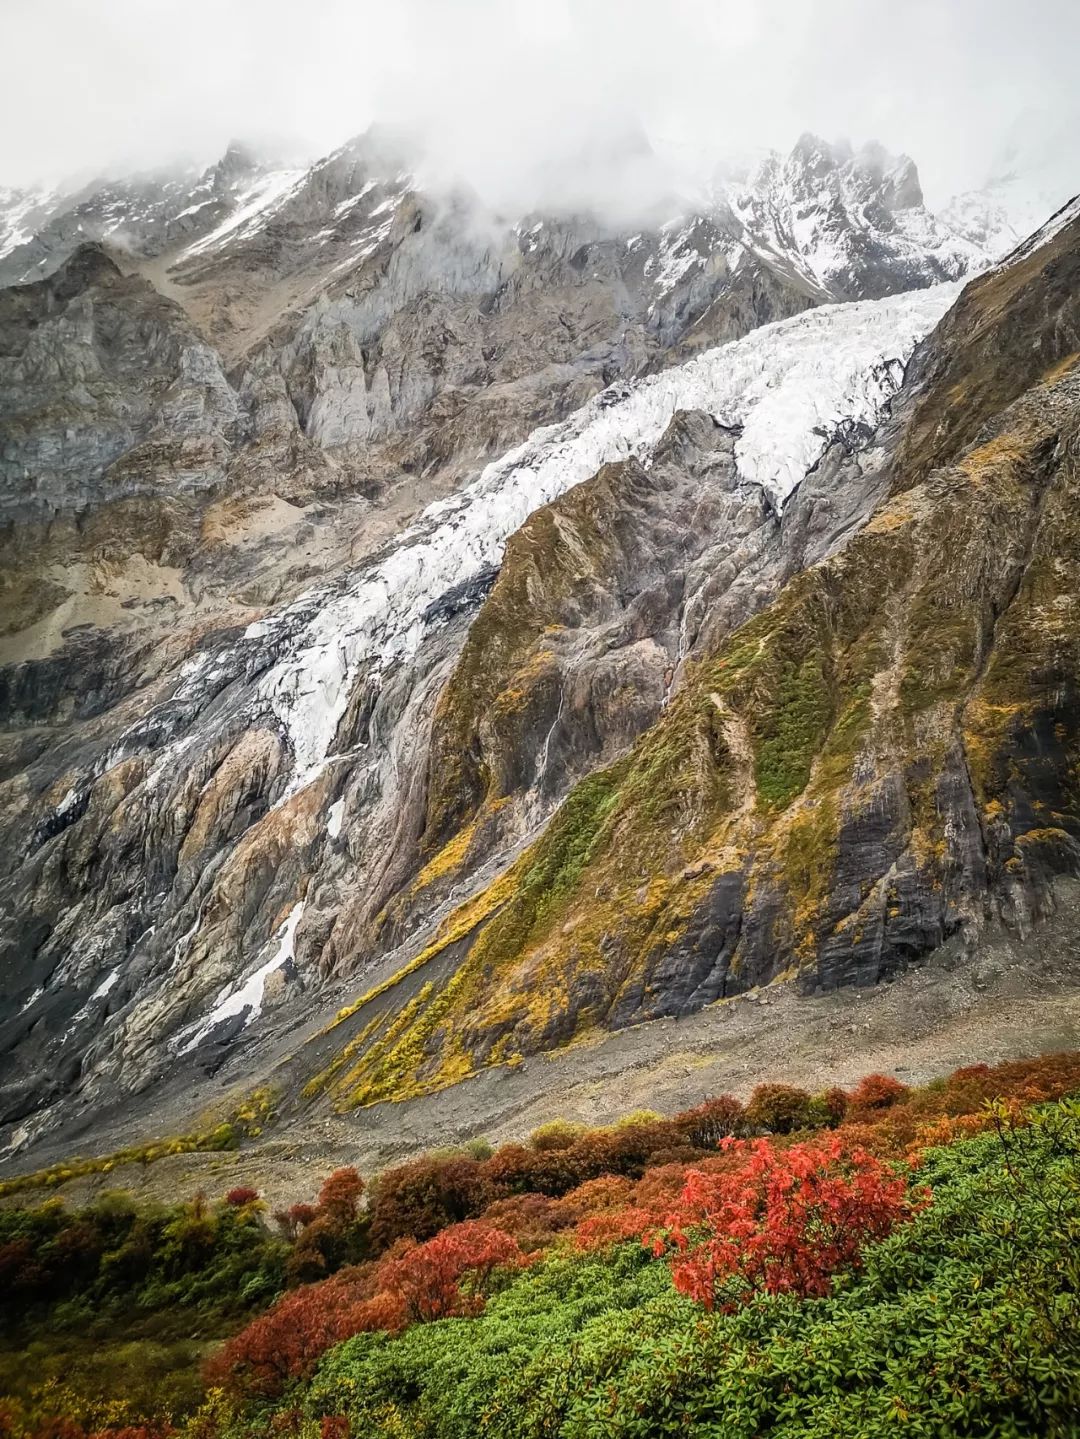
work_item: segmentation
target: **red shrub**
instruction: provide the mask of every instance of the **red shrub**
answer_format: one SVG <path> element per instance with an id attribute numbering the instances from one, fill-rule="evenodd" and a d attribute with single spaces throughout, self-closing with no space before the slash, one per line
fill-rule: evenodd
<path id="1" fill-rule="evenodd" d="M 364 1182 L 354 1167 L 343 1167 L 335 1171 L 324 1181 L 318 1196 L 318 1209 L 340 1224 L 351 1223 L 356 1219 L 360 1200 L 365 1188 Z"/>
<path id="2" fill-rule="evenodd" d="M 509 1235 L 478 1222 L 470 1221 L 449 1228 L 425 1243 L 407 1249 L 397 1257 L 388 1254 L 377 1266 L 377 1282 L 380 1289 L 401 1299 L 408 1321 L 425 1322 L 455 1314 L 474 1314 L 483 1308 L 483 1289 L 493 1270 L 500 1267 L 520 1264 L 522 1257 L 519 1247 Z M 466 1274 L 471 1280 L 471 1293 L 463 1295 L 459 1282 Z"/>
<path id="3" fill-rule="evenodd" d="M 226 1204 L 239 1208 L 257 1202 L 259 1198 L 258 1191 L 250 1187 L 240 1186 L 232 1189 L 226 1194 L 225 1199 Z"/>
<path id="4" fill-rule="evenodd" d="M 473 1221 L 449 1228 L 421 1246 L 402 1240 L 379 1261 L 348 1268 L 327 1280 L 289 1292 L 268 1311 L 227 1342 L 206 1367 L 207 1382 L 273 1397 L 291 1380 L 308 1374 L 324 1351 L 359 1332 L 402 1329 L 406 1324 L 457 1314 L 477 1313 L 483 1306 L 485 1288 L 495 1267 L 524 1263 L 522 1252 L 511 1236 Z M 469 1283 L 466 1294 L 460 1285 L 467 1275 Z"/>
<path id="5" fill-rule="evenodd" d="M 910 1092 L 908 1087 L 893 1077 L 877 1073 L 872 1073 L 865 1076 L 855 1088 L 850 1097 L 850 1109 L 862 1113 L 869 1111 L 885 1109 L 905 1099 Z"/>
<path id="6" fill-rule="evenodd" d="M 375 1294 L 373 1265 L 343 1271 L 332 1279 L 292 1291 L 226 1343 L 207 1365 L 206 1378 L 210 1384 L 226 1384 L 270 1397 L 279 1393 L 289 1380 L 308 1374 L 320 1356 L 329 1348 L 356 1333 L 402 1327 L 404 1320 L 401 1302 L 388 1302 L 388 1296 Z"/>
<path id="7" fill-rule="evenodd" d="M 913 1213 L 904 1180 L 876 1158 L 860 1150 L 845 1153 L 840 1139 L 835 1136 L 820 1144 L 799 1144 L 779 1151 L 766 1140 L 725 1142 L 745 1162 L 736 1173 L 715 1175 L 691 1170 L 678 1205 L 666 1219 L 666 1232 L 645 1236 L 657 1254 L 673 1248 L 673 1280 L 679 1291 L 712 1309 L 719 1285 L 739 1275 L 749 1290 L 816 1296 L 828 1294 L 833 1273 L 858 1265 L 862 1245 L 883 1236 Z"/>
<path id="8" fill-rule="evenodd" d="M 558 1197 L 595 1171 L 581 1168 L 582 1146 L 588 1147 L 594 1138 L 595 1132 L 563 1149 L 537 1150 L 514 1144 L 502 1146 L 484 1166 L 492 1197 L 529 1192 L 544 1193 L 551 1197 Z"/>
<path id="9" fill-rule="evenodd" d="M 326 1415 L 321 1419 L 320 1439 L 350 1439 L 350 1426 L 348 1417 L 344 1415 Z"/>

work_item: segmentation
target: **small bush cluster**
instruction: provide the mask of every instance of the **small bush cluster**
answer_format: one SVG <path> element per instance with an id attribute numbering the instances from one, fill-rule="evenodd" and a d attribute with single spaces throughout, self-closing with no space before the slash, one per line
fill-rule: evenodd
<path id="1" fill-rule="evenodd" d="M 47 1306 L 50 1327 L 73 1327 L 87 1314 L 99 1315 L 137 1305 L 142 1310 L 191 1306 L 218 1312 L 242 1313 L 260 1298 L 280 1290 L 289 1247 L 269 1233 L 261 1221 L 257 1198 L 237 1204 L 233 1198 L 214 1206 L 199 1197 L 189 1203 L 169 1207 L 136 1204 L 125 1195 L 114 1192 L 79 1212 L 68 1212 L 57 1199 L 37 1207 L 0 1209 L 0 1314 L 9 1324 L 26 1323 Z"/>
<path id="2" fill-rule="evenodd" d="M 280 1231 L 292 1244 L 286 1267 L 286 1276 L 290 1284 L 311 1282 L 332 1274 L 344 1264 L 355 1263 L 368 1253 L 369 1216 L 359 1208 L 366 1184 L 353 1167 L 344 1167 L 332 1173 L 323 1184 L 316 1205 L 300 1203 L 275 1215 Z"/>

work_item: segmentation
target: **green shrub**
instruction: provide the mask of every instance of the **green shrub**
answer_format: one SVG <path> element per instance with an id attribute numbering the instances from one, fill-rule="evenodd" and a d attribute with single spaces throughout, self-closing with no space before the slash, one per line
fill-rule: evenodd
<path id="1" fill-rule="evenodd" d="M 867 1251 L 863 1273 L 843 1281 L 829 1298 L 801 1302 L 786 1296 L 760 1297 L 736 1313 L 708 1315 L 673 1291 L 665 1268 L 635 1244 L 601 1258 L 555 1258 L 517 1278 L 477 1319 L 438 1322 L 392 1338 L 375 1334 L 352 1339 L 327 1355 L 303 1401 L 308 1417 L 346 1413 L 353 1433 L 403 1434 L 418 1439 L 534 1439 L 538 1436 L 620 1439 L 664 1434 L 737 1439 L 864 1439 L 891 1434 L 918 1436 L 988 1435 L 1075 1439 L 1080 1402 L 1080 1106 L 1068 1102 L 1051 1107 L 1027 1129 L 1002 1116 L 1000 1129 L 930 1153 L 916 1179 L 931 1186 L 934 1202 L 909 1225 Z"/>

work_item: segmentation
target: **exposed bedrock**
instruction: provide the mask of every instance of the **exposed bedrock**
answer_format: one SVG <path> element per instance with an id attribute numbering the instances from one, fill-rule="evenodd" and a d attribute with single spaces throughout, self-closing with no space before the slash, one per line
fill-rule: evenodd
<path id="1" fill-rule="evenodd" d="M 432 975 L 395 1024 L 374 1024 L 329 1082 L 355 1103 L 438 1087 L 477 1067 L 559 1045 L 589 1029 L 681 1013 L 792 973 L 808 988 L 875 984 L 959 934 L 974 938 L 990 913 L 1023 932 L 1040 920 L 1054 874 L 1075 871 L 1080 854 L 1080 798 L 1077 794 L 1080 383 L 1075 221 L 1045 245 L 972 285 L 912 366 L 912 380 L 877 446 L 837 460 L 836 447 L 779 522 L 759 511 L 758 553 L 729 580 L 695 643 L 664 653 L 674 671 L 670 694 L 629 751 L 585 777 L 514 865 L 447 922 L 408 974 Z M 553 714 L 570 766 L 579 745 L 551 627 L 580 622 L 581 600 L 566 597 L 558 563 L 538 564 L 527 527 L 518 538 L 437 711 L 429 821 L 445 862 L 482 844 L 475 816 L 521 806 L 521 744 L 500 716 L 500 696 L 511 689 L 514 713 L 541 732 Z M 820 534 L 813 492 L 834 465 L 847 470 L 846 505 L 860 495 L 865 515 L 832 503 L 832 523 Z M 530 522 L 533 547 L 546 531 L 572 550 L 559 505 Z M 614 478 L 605 472 L 570 496 L 588 522 L 587 497 L 599 504 Z M 959 420 L 942 419 L 942 385 L 969 398 Z M 448 969 L 440 963 L 441 945 L 467 933 L 468 951 Z M 582 566 L 583 589 L 602 615 L 609 591 Z M 620 527 L 610 584 L 632 552 Z M 691 416 L 671 428 L 665 446 L 700 422 Z M 470 663 L 470 644 L 483 634 L 486 663 Z"/>
<path id="2" fill-rule="evenodd" d="M 0 1120 L 20 1146 L 186 1074 L 200 1097 L 249 1053 L 294 1049 L 281 1083 L 348 1104 L 416 1093 L 603 1028 L 683 1013 L 790 972 L 808 989 L 876 982 L 981 921 L 990 906 L 1018 929 L 1037 922 L 1051 875 L 1075 867 L 1075 708 L 1076 226 L 969 288 L 931 341 L 915 346 L 954 300 L 955 288 L 890 291 L 961 274 L 977 257 L 931 226 L 907 170 L 807 150 L 790 164 L 825 168 L 832 197 L 811 255 L 777 232 L 763 251 L 744 242 L 760 220 L 733 207 L 622 237 L 580 218 L 484 229 L 350 152 L 273 184 L 244 161 L 208 186 L 206 226 L 176 233 L 170 198 L 159 237 L 123 262 L 90 245 L 33 283 L 0 292 L 6 517 L 0 650 L 0 973 Z M 847 236 L 850 203 L 879 196 L 873 256 Z M 349 1000 L 346 1028 L 301 1042 Z M 889 299 L 829 308 L 848 289 Z"/>

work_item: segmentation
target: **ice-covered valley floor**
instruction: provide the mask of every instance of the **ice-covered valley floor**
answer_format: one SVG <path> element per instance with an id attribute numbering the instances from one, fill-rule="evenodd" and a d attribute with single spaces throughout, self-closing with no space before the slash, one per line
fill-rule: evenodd
<path id="1" fill-rule="evenodd" d="M 661 373 L 607 388 L 563 422 L 542 428 L 483 472 L 457 496 L 430 506 L 389 555 L 322 601 L 311 591 L 280 615 L 250 627 L 249 639 L 289 638 L 282 655 L 261 681 L 261 691 L 289 735 L 295 758 L 293 791 L 309 780 L 327 756 L 361 666 L 381 668 L 414 652 L 430 623 L 430 610 L 445 593 L 499 564 L 507 539 L 537 509 L 595 473 L 603 464 L 633 456 L 646 463 L 676 410 L 704 409 L 725 425 L 742 427 L 735 452 L 741 477 L 765 488 L 781 506 L 840 429 L 850 423 L 873 424 L 900 383 L 913 349 L 950 307 L 961 286 L 953 283 L 879 300 L 824 306 L 768 326 Z"/>

